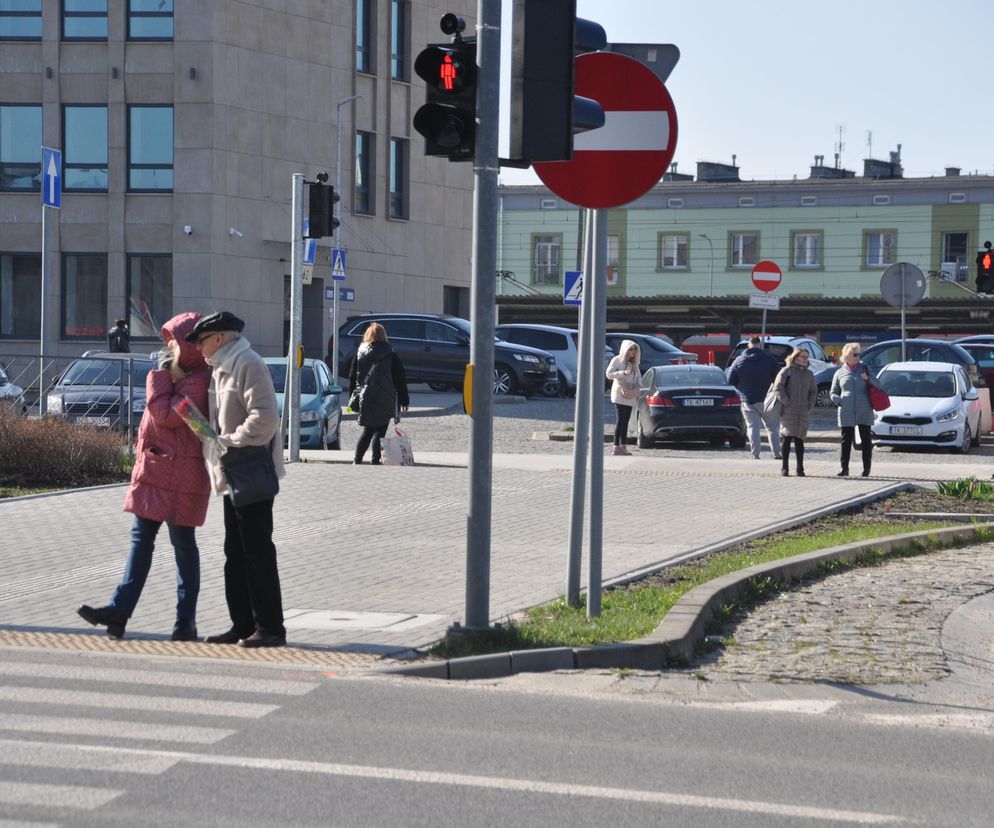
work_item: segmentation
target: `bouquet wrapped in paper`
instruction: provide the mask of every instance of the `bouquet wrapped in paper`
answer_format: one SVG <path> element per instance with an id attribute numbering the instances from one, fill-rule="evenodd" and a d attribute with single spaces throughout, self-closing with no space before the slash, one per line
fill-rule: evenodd
<path id="1" fill-rule="evenodd" d="M 189 398 L 185 396 L 174 404 L 173 409 L 187 425 L 202 441 L 223 454 L 223 449 L 220 443 L 217 433 L 205 416 Z"/>

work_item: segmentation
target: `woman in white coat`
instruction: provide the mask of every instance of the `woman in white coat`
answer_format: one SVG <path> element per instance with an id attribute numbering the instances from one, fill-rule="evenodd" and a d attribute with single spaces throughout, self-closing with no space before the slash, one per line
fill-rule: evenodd
<path id="1" fill-rule="evenodd" d="M 633 408 L 640 393 L 642 377 L 640 370 L 640 346 L 631 340 L 623 340 L 618 355 L 612 358 L 606 370 L 606 377 L 613 381 L 611 391 L 611 400 L 615 405 L 617 413 L 617 421 L 614 436 L 613 455 L 629 455 L 626 446 L 628 428 Z"/>

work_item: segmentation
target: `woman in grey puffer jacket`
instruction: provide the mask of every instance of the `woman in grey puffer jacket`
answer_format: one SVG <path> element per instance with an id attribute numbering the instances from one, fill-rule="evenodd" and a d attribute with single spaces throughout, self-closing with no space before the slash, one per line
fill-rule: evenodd
<path id="1" fill-rule="evenodd" d="M 867 366 L 860 361 L 860 344 L 847 342 L 842 351 L 843 364 L 834 375 L 830 392 L 831 401 L 839 407 L 838 422 L 842 432 L 841 459 L 841 470 L 836 476 L 844 477 L 849 475 L 849 462 L 856 429 L 859 428 L 863 465 L 862 477 L 869 477 L 871 468 L 872 448 L 871 428 L 874 421 L 874 414 L 869 395 L 870 386 L 882 387 Z"/>
<path id="2" fill-rule="evenodd" d="M 796 465 L 796 475 L 804 478 L 804 440 L 807 434 L 811 410 L 814 406 L 817 398 L 817 383 L 813 374 L 809 367 L 809 354 L 806 349 L 796 348 L 786 358 L 786 367 L 779 372 L 774 382 L 773 388 L 783 407 L 780 419 L 780 433 L 782 437 L 782 476 L 789 476 L 789 460 L 791 445 L 795 445 Z"/>

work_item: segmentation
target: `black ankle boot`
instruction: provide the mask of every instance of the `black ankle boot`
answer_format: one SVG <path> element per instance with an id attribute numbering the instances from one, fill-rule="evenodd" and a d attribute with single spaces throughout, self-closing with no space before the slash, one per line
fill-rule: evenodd
<path id="1" fill-rule="evenodd" d="M 113 607 L 105 606 L 95 608 L 84 604 L 77 609 L 77 613 L 90 624 L 96 626 L 100 625 L 107 626 L 107 635 L 120 640 L 124 635 L 127 619 L 119 614 Z"/>

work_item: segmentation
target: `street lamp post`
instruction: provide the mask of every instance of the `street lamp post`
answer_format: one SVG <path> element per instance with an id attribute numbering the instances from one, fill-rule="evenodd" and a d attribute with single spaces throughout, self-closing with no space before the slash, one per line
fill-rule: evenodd
<path id="1" fill-rule="evenodd" d="M 712 241 L 707 234 L 702 233 L 698 235 L 707 241 L 710 249 L 709 270 L 709 297 L 713 297 L 713 245 Z"/>
<path id="2" fill-rule="evenodd" d="M 332 276 L 333 300 L 333 336 L 332 383 L 339 384 L 339 289 Z M 341 110 L 343 106 L 362 97 L 361 95 L 353 95 L 340 100 L 336 105 L 336 171 L 334 185 L 338 190 L 340 196 L 342 190 L 341 183 Z M 335 225 L 333 241 L 333 248 L 340 248 L 340 221 Z M 335 217 L 339 218 L 340 200 L 333 206 Z"/>

